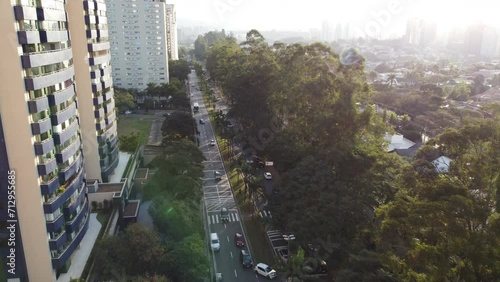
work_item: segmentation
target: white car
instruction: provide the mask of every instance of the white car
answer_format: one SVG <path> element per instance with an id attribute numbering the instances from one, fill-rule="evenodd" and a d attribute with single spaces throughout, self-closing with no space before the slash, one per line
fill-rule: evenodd
<path id="1" fill-rule="evenodd" d="M 215 140 L 210 140 L 210 144 L 209 142 L 210 146 L 215 146 L 216 144 Z"/>
<path id="2" fill-rule="evenodd" d="M 269 172 L 265 172 L 264 174 L 264 178 L 268 180 L 272 180 L 272 174 Z"/>
<path id="3" fill-rule="evenodd" d="M 275 278 L 277 275 L 276 271 L 274 270 L 266 264 L 262 263 L 258 263 L 255 267 L 254 269 L 255 273 L 256 273 L 264 277 L 271 279 Z"/>

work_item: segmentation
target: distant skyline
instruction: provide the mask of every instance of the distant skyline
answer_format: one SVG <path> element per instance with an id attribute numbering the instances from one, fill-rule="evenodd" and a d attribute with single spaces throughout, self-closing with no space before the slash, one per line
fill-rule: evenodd
<path id="1" fill-rule="evenodd" d="M 418 17 L 436 22 L 440 30 L 458 26 L 463 26 L 479 21 L 499 27 L 498 12 L 499 4 L 489 0 L 477 0 L 473 1 L 459 0 L 350 0 L 341 1 L 313 0 L 308 1 L 286 0 L 208 0 L 166 0 L 177 6 L 177 16 L 180 27 L 196 25 L 208 25 L 229 30 L 249 30 L 253 28 L 260 30 L 296 30 L 307 31 L 312 28 L 321 29 L 322 22 L 326 20 L 332 23 L 349 23 L 352 31 L 358 34 L 364 34 L 376 32 L 383 38 L 404 35 L 406 28 L 406 24 L 409 18 Z"/>

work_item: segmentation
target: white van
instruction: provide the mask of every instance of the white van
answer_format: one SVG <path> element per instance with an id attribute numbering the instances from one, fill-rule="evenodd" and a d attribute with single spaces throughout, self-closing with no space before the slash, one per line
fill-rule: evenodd
<path id="1" fill-rule="evenodd" d="M 219 251 L 220 249 L 220 243 L 219 238 L 217 233 L 211 233 L 210 236 L 210 241 L 211 249 L 214 251 Z"/>

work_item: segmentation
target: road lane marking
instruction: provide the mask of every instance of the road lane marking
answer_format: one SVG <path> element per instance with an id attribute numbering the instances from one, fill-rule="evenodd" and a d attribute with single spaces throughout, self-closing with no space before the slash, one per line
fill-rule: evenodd
<path id="1" fill-rule="evenodd" d="M 233 258 L 233 253 L 231 251 L 230 254 L 231 258 Z"/>
<path id="2" fill-rule="evenodd" d="M 236 270 L 234 270 L 235 277 L 238 277 L 237 274 Z"/>
<path id="3" fill-rule="evenodd" d="M 229 243 L 229 236 L 227 236 L 227 240 Z"/>

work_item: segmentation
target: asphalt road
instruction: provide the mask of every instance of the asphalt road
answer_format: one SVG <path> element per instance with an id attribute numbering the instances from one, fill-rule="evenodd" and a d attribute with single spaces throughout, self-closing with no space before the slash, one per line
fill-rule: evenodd
<path id="1" fill-rule="evenodd" d="M 217 145 L 211 146 L 210 141 L 215 139 L 215 135 L 200 91 L 197 90 L 198 84 L 198 78 L 193 70 L 189 76 L 189 87 L 191 100 L 191 104 L 198 103 L 200 108 L 194 115 L 200 133 L 199 137 L 199 147 L 206 157 L 204 164 L 203 195 L 204 200 L 207 231 L 207 237 L 211 233 L 217 233 L 219 237 L 221 246 L 220 251 L 215 252 L 211 252 L 213 260 L 215 273 L 222 273 L 223 281 L 263 281 L 267 279 L 259 277 L 254 273 L 252 268 L 246 268 L 242 266 L 240 258 L 240 252 L 241 248 L 236 246 L 234 236 L 236 232 L 243 233 L 245 238 L 245 242 L 249 243 L 242 227 L 242 221 L 228 181 L 226 172 L 224 168 L 221 156 Z M 229 222 L 223 223 L 220 217 L 220 212 L 223 207 L 228 208 L 230 217 Z M 214 179 L 214 171 L 218 171 L 222 173 L 222 178 L 219 182 Z M 204 120 L 206 124 L 199 124 L 200 119 Z M 244 248 L 249 249 L 245 244 Z M 253 250 L 249 250 L 252 255 Z M 254 261 L 254 264 L 259 263 Z"/>

